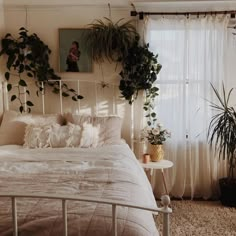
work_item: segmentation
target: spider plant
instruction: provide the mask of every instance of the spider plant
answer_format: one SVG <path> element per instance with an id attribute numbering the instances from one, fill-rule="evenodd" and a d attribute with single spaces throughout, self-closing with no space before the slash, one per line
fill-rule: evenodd
<path id="1" fill-rule="evenodd" d="M 219 157 L 222 156 L 224 160 L 227 159 L 229 164 L 228 175 L 228 182 L 232 182 L 236 180 L 234 180 L 234 170 L 236 166 L 236 113 L 235 108 L 229 105 L 230 97 L 232 93 L 233 88 L 226 94 L 225 88 L 223 83 L 222 90 L 222 96 L 219 92 L 211 83 L 211 86 L 219 102 L 219 105 L 210 101 L 210 106 L 217 112 L 212 118 L 208 130 L 208 140 L 211 147 L 214 145 L 215 149 L 219 153 Z"/>
<path id="2" fill-rule="evenodd" d="M 121 19 L 114 23 L 108 18 L 104 17 L 104 20 L 97 19 L 94 23 L 88 25 L 88 29 L 90 29 L 86 36 L 88 46 L 92 48 L 93 58 L 97 63 L 101 63 L 105 59 L 111 62 L 121 62 L 123 58 L 127 55 L 129 49 L 135 40 L 136 37 L 139 37 L 135 27 L 132 23 L 132 21 L 124 21 L 124 19 Z"/>

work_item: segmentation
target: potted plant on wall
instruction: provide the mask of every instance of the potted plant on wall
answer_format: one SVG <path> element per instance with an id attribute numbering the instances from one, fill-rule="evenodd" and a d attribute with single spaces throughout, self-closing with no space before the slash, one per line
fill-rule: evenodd
<path id="1" fill-rule="evenodd" d="M 1 41 L 2 48 L 0 52 L 0 56 L 4 56 L 7 58 L 6 63 L 6 67 L 5 78 L 7 82 L 7 90 L 10 92 L 15 88 L 17 92 L 11 96 L 11 101 L 19 101 L 19 112 L 30 112 L 31 108 L 34 104 L 29 100 L 25 101 L 24 97 L 27 95 L 30 96 L 30 91 L 28 87 L 28 84 L 25 78 L 31 78 L 35 83 L 38 89 L 37 94 L 38 96 L 40 92 L 44 93 L 46 85 L 52 87 L 52 91 L 58 95 L 61 91 L 62 96 L 66 97 L 71 96 L 74 101 L 84 98 L 82 96 L 77 94 L 75 90 L 68 87 L 66 83 L 62 83 L 60 87 L 59 79 L 61 79 L 54 71 L 49 62 L 49 56 L 51 51 L 47 45 L 35 34 L 29 34 L 27 29 L 23 27 L 19 29 L 19 36 L 15 39 L 9 32 Z"/>
<path id="2" fill-rule="evenodd" d="M 213 145 L 215 150 L 219 153 L 219 157 L 223 156 L 223 159 L 228 161 L 228 173 L 227 177 L 219 179 L 219 183 L 220 189 L 221 194 L 220 199 L 223 205 L 230 206 L 236 206 L 236 178 L 234 177 L 236 166 L 236 112 L 234 107 L 229 105 L 230 97 L 232 93 L 233 89 L 230 90 L 227 95 L 223 84 L 222 93 L 222 97 L 218 90 L 212 85 L 211 85 L 216 96 L 219 102 L 219 105 L 211 102 L 211 106 L 217 113 L 213 116 L 209 125 L 208 132 L 208 137 L 211 148 Z"/>

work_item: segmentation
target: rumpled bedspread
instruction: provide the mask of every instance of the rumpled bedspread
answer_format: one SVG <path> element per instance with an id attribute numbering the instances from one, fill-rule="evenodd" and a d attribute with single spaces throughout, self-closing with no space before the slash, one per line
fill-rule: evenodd
<path id="1" fill-rule="evenodd" d="M 19 146 L 0 146 L 0 193 L 51 194 L 73 196 L 92 197 L 105 200 L 106 199 L 112 200 L 149 207 L 156 208 L 156 203 L 149 183 L 144 172 L 127 144 L 120 144 L 86 149 L 76 148 L 26 149 Z M 62 203 L 58 200 L 21 198 L 17 200 L 19 236 L 56 236 L 63 235 L 62 218 Z M 112 221 L 112 208 L 108 205 L 92 203 L 68 201 L 68 234 L 79 236 L 106 236 L 111 235 Z M 118 236 L 141 236 L 158 235 L 154 220 L 151 212 L 123 207 L 118 207 Z M 12 235 L 11 199 L 7 198 L 0 198 L 0 236 Z"/>

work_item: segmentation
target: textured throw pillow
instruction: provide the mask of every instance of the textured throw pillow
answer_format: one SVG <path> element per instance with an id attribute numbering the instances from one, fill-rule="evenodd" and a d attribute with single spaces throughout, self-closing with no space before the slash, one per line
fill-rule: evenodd
<path id="1" fill-rule="evenodd" d="M 86 122 L 85 122 L 82 127 L 82 133 L 80 143 L 80 147 L 85 148 L 92 147 L 96 147 L 98 146 L 99 136 L 99 126 L 94 127 L 93 125 Z"/>
<path id="2" fill-rule="evenodd" d="M 23 145 L 24 141 L 24 137 L 26 126 L 29 124 L 41 124 L 46 125 L 44 124 L 58 123 L 58 117 L 61 116 L 57 114 L 47 115 L 42 115 L 22 114 L 15 111 L 5 111 L 3 115 L 3 119 L 0 128 L 0 145 L 11 145 L 9 144 Z"/>
<path id="3" fill-rule="evenodd" d="M 40 125 L 30 124 L 26 126 L 24 140 L 24 147 L 31 148 L 43 148 L 50 147 L 49 136 L 49 135 L 51 131 L 51 126 L 49 125 Z"/>
<path id="4" fill-rule="evenodd" d="M 51 130 L 49 136 L 50 147 L 78 147 L 80 143 L 81 135 L 81 126 L 69 123 L 67 125 L 63 126 L 62 126 L 55 124 L 51 126 Z"/>
<path id="5" fill-rule="evenodd" d="M 58 124 L 43 125 L 41 124 L 37 125 L 33 124 L 27 125 L 25 135 L 24 143 L 24 147 L 29 148 L 45 148 L 50 147 L 54 148 L 65 147 L 78 147 L 80 143 L 81 135 L 81 130 L 80 126 L 68 123 L 70 124 L 63 126 L 61 126 Z"/>
<path id="6" fill-rule="evenodd" d="M 116 116 L 90 116 L 75 114 L 69 113 L 67 113 L 63 115 L 67 121 L 76 124 L 83 126 L 84 123 L 92 124 L 93 127 L 98 127 L 99 125 L 99 132 L 98 137 L 99 135 L 98 146 L 100 146 L 106 144 L 110 144 L 119 142 L 121 139 L 121 134 L 122 120 L 120 117 Z"/>

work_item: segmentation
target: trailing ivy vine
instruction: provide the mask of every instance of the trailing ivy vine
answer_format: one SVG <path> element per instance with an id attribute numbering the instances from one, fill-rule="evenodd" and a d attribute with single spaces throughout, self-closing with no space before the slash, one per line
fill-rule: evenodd
<path id="1" fill-rule="evenodd" d="M 19 108 L 20 112 L 31 112 L 31 107 L 35 105 L 29 100 L 25 102 L 22 98 L 22 95 L 30 95 L 27 82 L 25 79 L 26 77 L 31 78 L 34 80 L 37 87 L 37 96 L 39 93 L 43 93 L 47 85 L 52 88 L 52 92 L 56 93 L 56 94 L 60 93 L 60 84 L 59 80 L 61 79 L 54 71 L 49 62 L 49 56 L 51 53 L 51 51 L 47 45 L 35 34 L 28 34 L 28 30 L 23 27 L 19 29 L 19 37 L 15 38 L 9 33 L 1 40 L 2 48 L 0 52 L 0 56 L 7 55 L 5 78 L 8 82 L 7 86 L 7 90 L 10 91 L 15 87 L 19 91 L 11 96 L 11 101 L 18 101 L 20 105 Z M 66 83 L 62 83 L 61 87 L 62 91 L 62 96 L 66 97 L 70 96 L 75 101 L 83 98 L 82 96 L 77 94 L 75 90 L 68 87 Z M 12 79 L 16 78 L 18 82 L 14 84 L 10 82 L 14 80 Z M 24 108 L 27 107 L 27 110 Z"/>
<path id="2" fill-rule="evenodd" d="M 146 112 L 147 123 L 149 126 L 154 125 L 157 119 L 154 110 L 154 101 L 158 93 L 159 88 L 154 85 L 154 84 L 157 79 L 157 75 L 160 71 L 162 67 L 161 64 L 159 64 L 157 59 L 158 55 L 154 55 L 149 49 L 149 45 L 145 44 L 144 46 L 140 46 L 139 41 L 139 36 L 134 43 L 128 50 L 128 54 L 123 60 L 123 69 L 120 73 L 121 78 L 119 88 L 123 97 L 131 104 L 137 97 L 140 90 L 145 91 L 145 100 L 143 108 Z"/>

